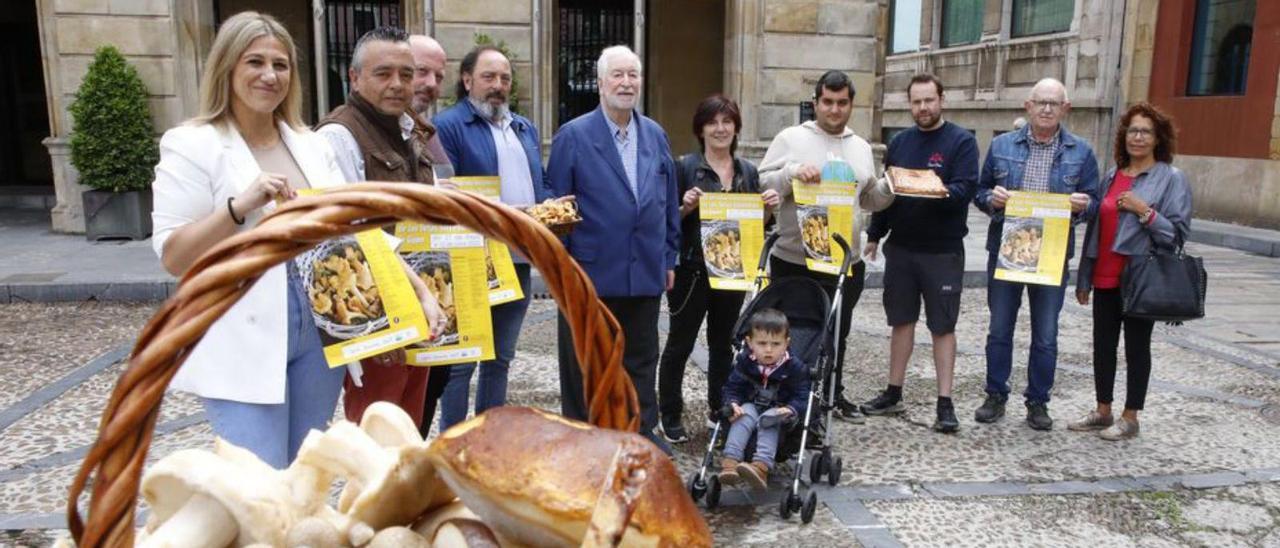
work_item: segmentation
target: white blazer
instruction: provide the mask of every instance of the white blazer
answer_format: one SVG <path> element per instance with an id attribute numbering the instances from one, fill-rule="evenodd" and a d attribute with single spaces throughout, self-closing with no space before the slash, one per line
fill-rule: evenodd
<path id="1" fill-rule="evenodd" d="M 194 393 L 202 397 L 261 404 L 277 404 L 285 402 L 287 351 L 287 277 L 284 265 L 277 265 L 263 274 L 257 283 L 208 330 L 171 382 L 171 388 Z M 160 142 L 160 159 L 153 184 L 153 249 L 162 257 L 165 242 L 176 229 L 214 213 L 227 214 L 227 199 L 245 190 L 262 171 L 242 137 L 233 127 L 222 129 L 210 124 L 178 126 L 166 132 Z M 329 145 L 322 137 L 308 131 L 298 132 L 279 122 L 280 137 L 312 187 L 321 188 L 346 183 Z M 254 227 L 264 215 L 274 209 L 274 202 L 247 215 L 241 231 Z"/>

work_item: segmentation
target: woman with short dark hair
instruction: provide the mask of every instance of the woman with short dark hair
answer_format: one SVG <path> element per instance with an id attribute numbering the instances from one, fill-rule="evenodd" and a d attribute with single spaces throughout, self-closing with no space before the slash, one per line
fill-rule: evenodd
<path id="1" fill-rule="evenodd" d="M 697 107 L 692 122 L 692 130 L 703 150 L 684 155 L 678 160 L 677 180 L 682 199 L 680 210 L 682 218 L 680 254 L 673 287 L 666 295 L 671 317 L 669 335 L 659 363 L 658 382 L 659 409 L 664 437 L 671 443 L 683 443 L 689 438 L 682 424 L 683 405 L 682 386 L 685 367 L 693 348 L 704 317 L 707 321 L 708 373 L 707 401 L 714 421 L 721 402 L 721 392 L 732 367 L 732 331 L 744 297 L 744 293 L 733 291 L 713 291 L 710 287 L 703 254 L 698 207 L 700 198 L 704 193 L 715 192 L 761 193 L 767 209 L 776 207 L 780 199 L 774 190 L 761 191 L 756 166 L 735 155 L 742 122 L 738 105 L 721 93 L 705 98 Z"/>
<path id="2" fill-rule="evenodd" d="M 1189 236 L 1192 211 L 1192 195 L 1185 173 L 1171 165 L 1177 136 L 1172 120 L 1153 105 L 1144 102 L 1133 106 L 1123 116 L 1115 134 L 1115 166 L 1102 180 L 1100 195 L 1104 196 L 1098 214 L 1088 223 L 1077 281 L 1077 299 L 1083 305 L 1089 304 L 1091 292 L 1095 294 L 1093 306 L 1093 363 L 1097 408 L 1068 426 L 1073 431 L 1098 431 L 1102 439 L 1114 441 L 1136 437 L 1139 433 L 1138 412 L 1143 409 L 1151 372 L 1150 348 L 1154 321 L 1123 316 L 1120 278 L 1129 257 L 1147 255 L 1153 247 L 1171 250 L 1180 247 Z M 1112 415 L 1113 388 L 1117 365 L 1117 347 L 1123 329 L 1127 374 L 1125 407 L 1118 421 Z"/>

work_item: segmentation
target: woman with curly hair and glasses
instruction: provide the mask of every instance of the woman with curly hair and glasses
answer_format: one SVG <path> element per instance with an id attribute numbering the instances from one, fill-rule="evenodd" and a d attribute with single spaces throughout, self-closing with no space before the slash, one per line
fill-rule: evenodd
<path id="1" fill-rule="evenodd" d="M 1134 105 L 1124 114 L 1116 131 L 1114 154 L 1116 165 L 1101 181 L 1100 195 L 1104 196 L 1098 214 L 1088 223 L 1077 281 L 1077 299 L 1083 305 L 1089 304 L 1093 292 L 1093 363 L 1097 408 L 1068 426 L 1072 431 L 1098 431 L 1102 439 L 1114 441 L 1136 437 L 1139 432 L 1138 412 L 1143 409 L 1151 372 L 1151 339 L 1154 321 L 1123 316 L 1120 278 L 1128 257 L 1146 255 L 1153 247 L 1172 250 L 1181 246 L 1189 236 L 1192 211 L 1192 194 L 1186 175 L 1172 165 L 1176 136 L 1172 120 L 1153 105 L 1144 102 Z M 1117 366 L 1117 349 L 1122 329 L 1124 334 L 1127 383 L 1125 406 L 1118 420 L 1112 414 L 1113 388 Z"/>

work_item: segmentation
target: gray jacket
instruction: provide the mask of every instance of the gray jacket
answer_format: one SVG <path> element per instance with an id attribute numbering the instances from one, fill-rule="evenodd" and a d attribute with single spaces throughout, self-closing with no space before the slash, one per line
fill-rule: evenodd
<path id="1" fill-rule="evenodd" d="M 1177 168 L 1163 162 L 1157 162 L 1152 168 L 1138 175 L 1133 184 L 1131 191 L 1155 209 L 1156 217 L 1150 225 L 1141 225 L 1136 214 L 1122 211 L 1119 215 L 1117 232 L 1112 251 L 1127 256 L 1137 256 L 1149 253 L 1154 242 L 1158 248 L 1174 250 L 1180 247 L 1189 236 L 1192 211 L 1192 193 L 1185 174 Z M 1092 279 L 1099 248 L 1099 213 L 1090 220 L 1087 226 L 1077 280 L 1077 290 L 1092 291 Z M 1116 168 L 1112 167 L 1100 182 L 1099 197 L 1104 199 L 1114 181 Z"/>

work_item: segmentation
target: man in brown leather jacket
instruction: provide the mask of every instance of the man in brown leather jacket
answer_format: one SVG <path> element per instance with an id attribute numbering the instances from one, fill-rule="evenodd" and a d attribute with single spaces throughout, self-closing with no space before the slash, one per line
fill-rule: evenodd
<path id="1" fill-rule="evenodd" d="M 357 43 L 349 72 L 352 92 L 344 105 L 337 107 L 318 124 L 316 130 L 329 141 L 334 150 L 339 167 L 348 181 L 379 181 L 435 183 L 427 142 L 435 131 L 412 112 L 411 105 L 414 90 L 415 64 L 408 35 L 404 30 L 391 27 L 379 27 L 365 34 Z M 349 367 L 351 373 L 345 381 L 343 400 L 346 417 L 353 422 L 359 422 L 366 407 L 376 401 L 389 401 L 398 405 L 420 425 L 422 418 L 429 368 L 405 365 L 403 351 L 396 351 L 363 360 L 359 367 Z"/>

